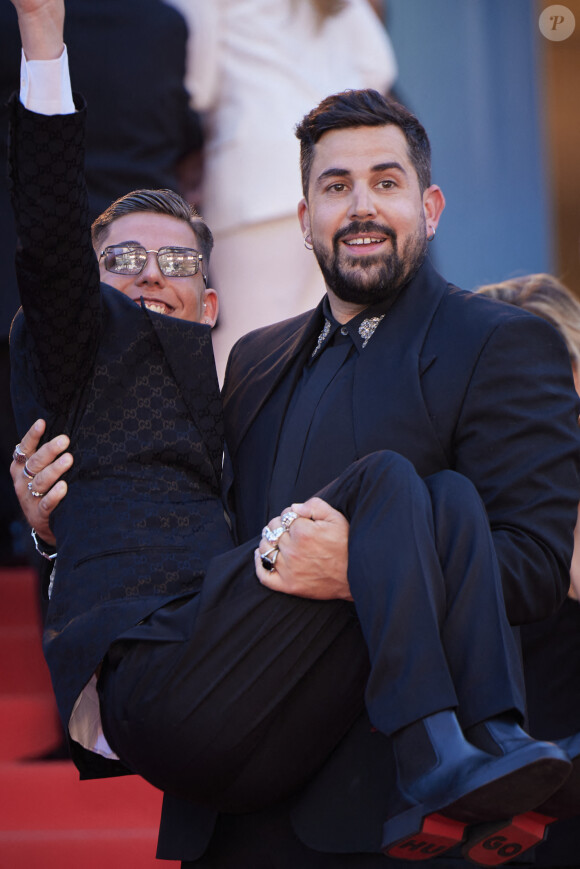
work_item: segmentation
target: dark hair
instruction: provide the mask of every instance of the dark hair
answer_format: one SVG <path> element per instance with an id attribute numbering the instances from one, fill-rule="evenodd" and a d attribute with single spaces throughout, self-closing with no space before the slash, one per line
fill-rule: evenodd
<path id="1" fill-rule="evenodd" d="M 140 212 L 163 214 L 183 220 L 189 224 L 194 232 L 199 244 L 204 260 L 204 270 L 207 270 L 211 251 L 213 246 L 213 237 L 209 228 L 197 212 L 195 208 L 174 191 L 168 189 L 152 190 L 141 189 L 133 191 L 116 200 L 93 222 L 91 230 L 93 245 L 97 247 L 106 234 L 109 227 L 115 220 L 125 215 Z"/>
<path id="2" fill-rule="evenodd" d="M 431 150 L 427 133 L 415 116 L 399 103 L 383 96 L 373 88 L 362 90 L 349 90 L 327 97 L 315 108 L 307 114 L 296 128 L 296 135 L 300 142 L 300 160 L 303 194 L 307 197 L 308 188 L 315 147 L 322 135 L 328 131 L 348 128 L 393 125 L 398 126 L 405 136 L 411 161 L 417 174 L 421 193 L 431 185 Z"/>

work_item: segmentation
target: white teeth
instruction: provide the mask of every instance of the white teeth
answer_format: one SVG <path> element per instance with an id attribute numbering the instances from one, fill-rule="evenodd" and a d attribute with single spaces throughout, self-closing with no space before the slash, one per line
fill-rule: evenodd
<path id="1" fill-rule="evenodd" d="M 145 300 L 144 303 L 146 308 L 155 312 L 164 314 L 167 310 L 167 306 L 158 303 L 152 302 Z"/>
<path id="2" fill-rule="evenodd" d="M 383 240 L 379 238 L 365 237 L 358 238 L 352 239 L 345 242 L 349 245 L 360 245 L 376 243 L 379 243 Z"/>

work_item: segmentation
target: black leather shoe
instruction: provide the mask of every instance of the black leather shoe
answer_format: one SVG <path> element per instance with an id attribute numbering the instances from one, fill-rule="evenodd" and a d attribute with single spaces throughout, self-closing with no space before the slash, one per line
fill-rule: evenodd
<path id="1" fill-rule="evenodd" d="M 491 720 L 485 723 L 485 739 L 493 743 L 494 755 L 477 747 L 466 739 L 453 711 L 443 711 L 403 729 L 393 736 L 393 746 L 397 762 L 398 782 L 397 802 L 383 827 L 383 850 L 388 856 L 417 861 L 437 856 L 462 841 L 467 825 L 505 818 L 524 813 L 542 803 L 556 791 L 570 773 L 571 764 L 564 751 L 552 743 L 535 741 L 516 725 L 505 720 Z"/>
<path id="2" fill-rule="evenodd" d="M 564 751 L 572 763 L 572 771 L 561 786 L 542 804 L 533 811 L 517 815 L 510 819 L 471 829 L 462 851 L 464 856 L 473 862 L 483 866 L 500 866 L 544 840 L 549 826 L 556 821 L 580 815 L 580 733 L 570 737 L 556 741 L 557 746 Z"/>

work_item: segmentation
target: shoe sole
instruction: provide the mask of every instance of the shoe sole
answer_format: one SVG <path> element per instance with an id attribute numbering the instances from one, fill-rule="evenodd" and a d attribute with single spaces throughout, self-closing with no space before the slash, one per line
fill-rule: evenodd
<path id="1" fill-rule="evenodd" d="M 419 828 L 417 832 L 402 838 L 382 849 L 385 855 L 398 859 L 414 861 L 424 861 L 443 854 L 463 841 L 465 834 L 466 824 L 444 816 L 438 813 L 434 813 L 424 817 L 420 815 L 420 807 L 415 807 L 411 811 L 415 816 L 407 820 Z"/>
<path id="2" fill-rule="evenodd" d="M 510 820 L 479 826 L 472 829 L 462 849 L 463 856 L 475 864 L 489 867 L 503 865 L 544 840 L 547 828 L 556 818 L 531 811 L 514 817 Z"/>
<path id="3" fill-rule="evenodd" d="M 572 763 L 572 771 L 561 787 L 553 795 L 534 811 L 530 811 L 502 822 L 478 827 L 471 831 L 462 850 L 463 855 L 475 863 L 485 866 L 497 866 L 507 862 L 514 856 L 518 856 L 545 839 L 548 827 L 557 820 L 580 815 L 580 756 L 574 756 Z"/>
<path id="4" fill-rule="evenodd" d="M 485 775 L 486 770 L 482 770 L 483 775 L 471 777 L 472 790 L 455 797 L 450 794 L 450 801 L 443 807 L 428 807 L 433 811 L 443 811 L 447 815 L 456 819 L 470 823 L 493 821 L 536 810 L 538 806 L 544 803 L 559 789 L 570 773 L 570 762 L 545 752 L 543 756 L 537 756 L 526 763 L 514 764 L 515 758 L 508 756 L 499 760 L 488 773 L 495 770 L 496 776 Z"/>

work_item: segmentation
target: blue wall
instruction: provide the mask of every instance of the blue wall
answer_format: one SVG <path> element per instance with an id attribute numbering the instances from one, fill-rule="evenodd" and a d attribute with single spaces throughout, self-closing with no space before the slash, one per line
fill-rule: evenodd
<path id="1" fill-rule="evenodd" d="M 540 80 L 538 64 L 542 38 L 538 30 L 538 5 L 530 0 L 387 0 L 387 23 L 399 64 L 399 76 L 396 86 L 398 97 L 414 111 L 427 129 L 433 147 L 433 180 L 441 186 L 448 202 L 431 251 L 436 265 L 446 277 L 466 289 L 519 274 L 553 269 L 548 192 L 548 164 L 543 141 Z"/>

